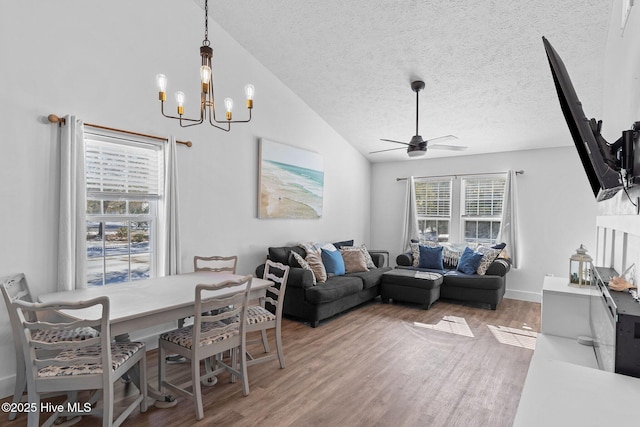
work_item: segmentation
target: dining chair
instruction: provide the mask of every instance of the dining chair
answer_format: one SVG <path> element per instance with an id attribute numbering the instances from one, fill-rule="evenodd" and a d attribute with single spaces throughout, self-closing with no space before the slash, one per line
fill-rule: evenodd
<path id="1" fill-rule="evenodd" d="M 238 257 L 234 255 L 235 256 L 211 256 L 207 257 L 203 256 L 194 256 L 194 271 L 230 272 L 232 274 L 236 274 L 236 269 Z"/>
<path id="2" fill-rule="evenodd" d="M 224 281 L 217 284 L 198 284 L 195 291 L 194 324 L 161 334 L 159 338 L 158 355 L 158 387 L 163 392 L 167 388 L 177 393 L 193 398 L 197 420 L 203 419 L 204 415 L 201 387 L 201 383 L 225 371 L 230 372 L 233 381 L 236 377 L 242 379 L 243 395 L 249 395 L 249 388 L 246 365 L 246 339 L 245 322 L 248 297 L 253 277 L 249 275 L 238 279 Z M 189 359 L 191 363 L 191 391 L 189 391 L 188 383 L 179 385 L 169 382 L 166 378 L 166 365 L 164 361 L 166 352 L 174 353 Z M 205 374 L 201 376 L 200 361 L 209 359 L 230 349 L 232 356 L 229 364 L 216 357 L 214 370 L 205 369 Z M 220 292 L 228 288 L 232 291 Z"/>
<path id="3" fill-rule="evenodd" d="M 255 358 L 250 358 L 247 363 L 248 366 L 276 359 L 276 355 L 281 368 L 285 368 L 285 362 L 282 343 L 281 327 L 281 323 L 284 299 L 289 272 L 290 267 L 282 264 L 267 260 L 265 264 L 265 269 L 262 278 L 270 281 L 274 284 L 266 289 L 266 295 L 260 299 L 260 305 L 247 307 L 247 333 L 251 332 L 260 331 L 265 354 L 270 352 L 267 334 L 267 330 L 271 329 L 275 329 L 275 337 L 277 354 L 269 354 Z"/>
<path id="4" fill-rule="evenodd" d="M 15 408 L 17 403 L 21 402 L 24 394 L 27 388 L 27 383 L 25 359 L 22 346 L 22 328 L 16 310 L 11 307 L 15 301 L 34 302 L 34 299 L 31 293 L 26 279 L 23 273 L 7 276 L 0 279 L 0 287 L 7 309 L 11 326 L 14 341 L 16 364 L 16 377 L 12 407 Z M 39 340 L 51 342 L 62 341 L 67 341 L 73 339 L 84 339 L 96 337 L 98 333 L 95 329 L 88 327 L 75 328 L 75 329 L 69 333 L 60 331 L 48 330 L 50 331 L 35 331 L 33 336 Z M 18 413 L 10 410 L 9 415 L 9 420 L 14 420 Z M 46 313 L 45 319 L 58 314 L 56 313 Z M 34 320 L 33 316 L 28 320 Z"/>
<path id="5" fill-rule="evenodd" d="M 238 257 L 236 256 L 194 256 L 194 271 L 228 272 L 232 274 L 236 274 L 236 268 Z M 167 363 L 174 364 L 187 362 L 185 358 L 179 355 L 173 354 L 169 354 L 165 360 Z M 185 324 L 186 318 L 178 319 L 178 328 L 182 328 Z M 205 382 L 204 385 L 215 385 L 215 377 L 211 377 L 209 381 Z"/>
<path id="6" fill-rule="evenodd" d="M 51 415 L 44 425 L 49 426 L 55 422 L 58 417 L 67 416 L 102 415 L 102 427 L 117 427 L 129 416 L 138 404 L 141 412 L 145 412 L 147 407 L 146 348 L 143 342 L 112 342 L 109 323 L 109 300 L 106 296 L 79 302 L 31 303 L 18 300 L 12 303 L 12 307 L 20 321 L 22 330 L 22 346 L 26 365 L 28 401 L 36 410 L 28 413 L 28 427 L 39 426 L 41 394 L 52 392 L 77 392 L 83 390 L 100 390 L 102 397 L 102 408 L 87 410 L 87 406 L 74 401 L 68 401 L 63 404 L 64 409 Z M 133 368 L 137 374 L 132 376 L 139 391 L 138 395 L 127 403 L 127 407 L 114 419 L 114 382 Z M 67 334 L 72 334 L 79 328 L 89 327 L 99 331 L 98 335 L 94 337 L 52 342 L 38 338 L 40 333 L 52 332 Z M 63 310 L 68 317 L 43 321 L 38 319 L 38 313 Z"/>

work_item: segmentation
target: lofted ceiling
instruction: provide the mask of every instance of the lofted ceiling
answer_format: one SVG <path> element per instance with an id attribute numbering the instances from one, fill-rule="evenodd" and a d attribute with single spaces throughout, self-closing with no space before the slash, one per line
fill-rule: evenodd
<path id="1" fill-rule="evenodd" d="M 411 80 L 423 80 L 427 85 L 420 95 L 420 134 L 426 139 L 452 134 L 458 137 L 452 144 L 469 146 L 468 150 L 460 152 L 429 150 L 424 158 L 465 155 L 572 145 L 572 141 L 561 112 L 541 39 L 545 35 L 563 59 L 588 117 L 601 117 L 604 55 L 612 0 L 534 0 L 526 2 L 507 2 L 500 0 L 482 0 L 471 2 L 453 2 L 446 0 L 334 0 L 315 1 L 281 0 L 260 1 L 238 0 L 227 2 L 210 0 L 209 17 L 213 19 L 341 135 L 372 162 L 409 160 L 404 149 L 378 154 L 367 153 L 401 146 L 379 141 L 383 138 L 408 142 L 415 132 L 415 94 L 410 87 Z M 205 0 L 194 0 L 203 8 Z M 260 95 L 257 87 L 256 104 Z"/>

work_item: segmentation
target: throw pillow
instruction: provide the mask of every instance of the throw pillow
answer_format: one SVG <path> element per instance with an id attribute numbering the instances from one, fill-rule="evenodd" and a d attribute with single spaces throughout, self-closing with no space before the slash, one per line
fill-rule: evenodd
<path id="1" fill-rule="evenodd" d="M 341 254 L 344 262 L 345 268 L 346 273 L 351 273 L 368 271 L 368 269 L 365 257 L 362 251 L 358 250 L 345 250 L 341 249 Z"/>
<path id="2" fill-rule="evenodd" d="M 337 276 L 345 274 L 345 266 L 344 261 L 340 252 L 336 250 L 332 251 L 322 248 L 321 251 L 321 258 L 325 268 L 327 275 L 335 275 Z"/>
<path id="3" fill-rule="evenodd" d="M 350 247 L 354 245 L 354 240 L 349 240 L 345 241 L 342 241 L 333 243 L 333 246 L 337 249 L 339 250 L 340 249 L 344 246 L 346 246 Z"/>
<path id="4" fill-rule="evenodd" d="M 370 254 L 368 250 L 364 244 L 362 244 L 358 246 L 342 246 L 340 249 L 341 251 L 346 250 L 354 250 L 361 251 L 365 257 L 366 263 L 368 269 L 377 268 L 377 267 L 373 261 Z"/>
<path id="5" fill-rule="evenodd" d="M 414 267 L 418 267 L 419 263 L 420 254 L 419 249 L 419 244 L 417 243 L 411 242 L 410 247 L 411 245 L 412 261 L 412 266 Z"/>
<path id="6" fill-rule="evenodd" d="M 503 249 L 497 249 L 481 246 L 479 246 L 476 251 L 483 254 L 483 256 L 477 270 L 477 274 L 481 275 L 485 275 L 488 268 L 498 256 Z"/>
<path id="7" fill-rule="evenodd" d="M 434 269 L 443 270 L 443 246 L 431 247 L 423 245 L 419 245 L 419 250 L 420 254 L 418 267 L 421 268 Z"/>
<path id="8" fill-rule="evenodd" d="M 472 248 L 467 247 L 462 254 L 458 263 L 457 270 L 465 274 L 475 274 L 481 261 L 483 256 L 480 252 L 475 252 Z"/>
<path id="9" fill-rule="evenodd" d="M 327 273 L 323 264 L 320 252 L 316 250 L 308 250 L 305 259 L 314 274 L 317 283 L 321 283 L 327 281 Z"/>
<path id="10" fill-rule="evenodd" d="M 293 251 L 291 251 L 291 255 L 294 257 L 295 261 L 299 264 L 301 268 L 311 271 L 313 279 L 313 285 L 316 285 L 317 281 L 314 273 L 313 270 L 307 261 L 301 256 L 297 253 Z"/>

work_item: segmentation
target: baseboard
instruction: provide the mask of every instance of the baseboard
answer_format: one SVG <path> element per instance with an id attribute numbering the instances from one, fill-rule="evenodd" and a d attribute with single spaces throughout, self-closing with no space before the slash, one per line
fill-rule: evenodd
<path id="1" fill-rule="evenodd" d="M 0 399 L 2 399 L 13 396 L 16 378 L 15 374 L 6 377 L 0 378 Z M 5 415 L 0 414 L 1 416 Z"/>
<path id="2" fill-rule="evenodd" d="M 505 293 L 505 298 L 540 303 L 541 301 L 541 294 L 537 292 L 523 291 L 515 290 L 511 290 L 507 289 Z"/>

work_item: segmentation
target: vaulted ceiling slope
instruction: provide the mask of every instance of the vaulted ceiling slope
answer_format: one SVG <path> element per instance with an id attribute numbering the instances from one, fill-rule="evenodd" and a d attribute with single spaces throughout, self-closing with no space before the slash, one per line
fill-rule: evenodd
<path id="1" fill-rule="evenodd" d="M 210 16 L 341 135 L 373 162 L 409 159 L 404 150 L 368 155 L 370 151 L 394 148 L 393 144 L 381 142 L 380 138 L 409 141 L 415 130 L 415 97 L 409 82 L 420 78 L 427 86 L 420 94 L 420 133 L 426 140 L 451 133 L 459 138 L 456 144 L 469 146 L 465 152 L 429 151 L 427 157 L 464 155 L 571 145 L 571 139 L 560 109 L 541 38 L 546 35 L 564 61 L 588 117 L 601 117 L 604 56 L 611 4 L 610 0 L 536 0 L 516 3 L 497 0 L 454 2 L 447 0 L 334 0 L 314 1 L 280 0 L 261 1 L 237 0 L 230 2 L 210 0 Z M 193 0 L 202 7 L 205 0 Z"/>

